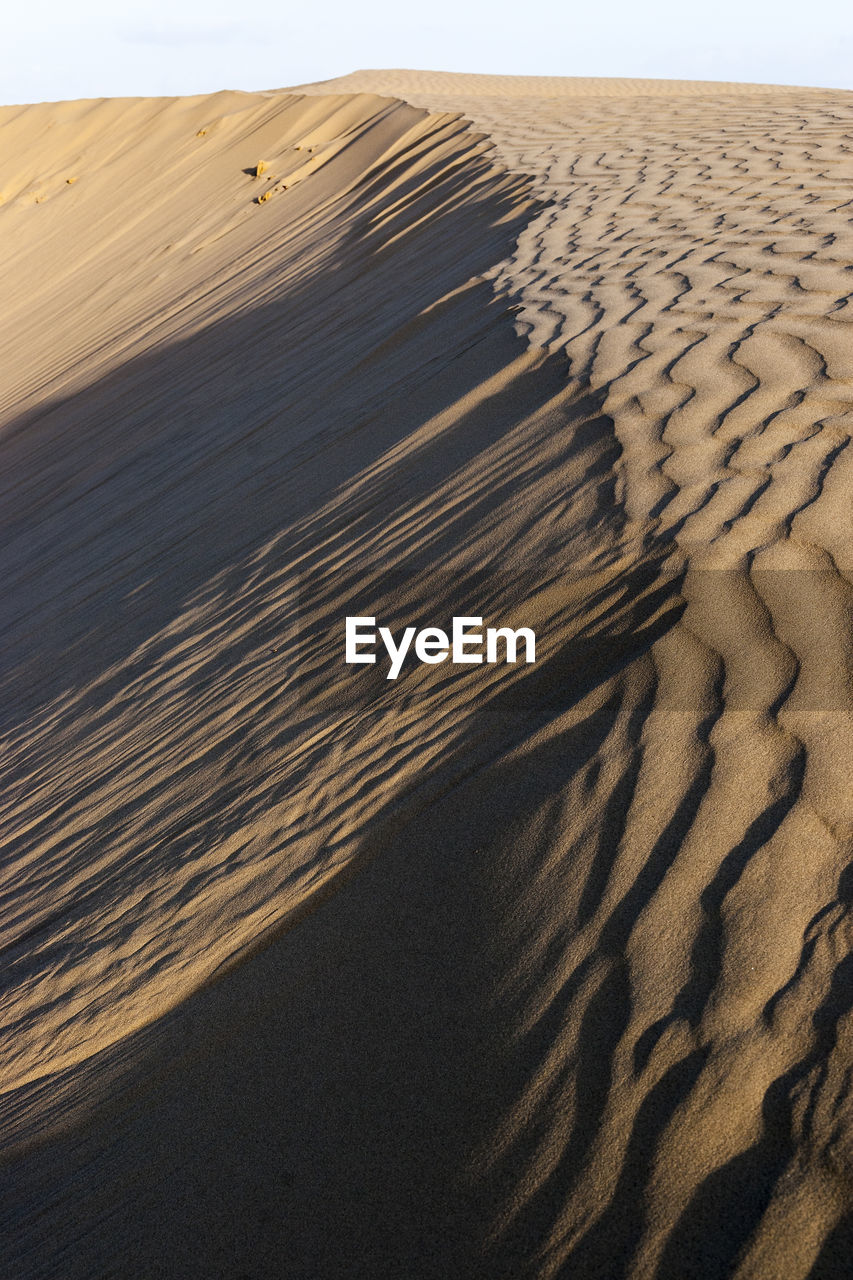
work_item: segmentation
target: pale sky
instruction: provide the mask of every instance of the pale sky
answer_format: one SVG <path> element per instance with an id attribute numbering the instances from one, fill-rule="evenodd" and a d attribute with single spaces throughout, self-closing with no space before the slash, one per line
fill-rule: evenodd
<path id="1" fill-rule="evenodd" d="M 853 89 L 853 5 L 844 0 L 707 0 L 704 5 L 685 0 L 417 0 L 316 0 L 292 4 L 258 0 L 76 0 L 5 0 L 0 48 L 0 103 L 11 103 L 99 96 L 186 94 L 226 89 L 269 89 L 334 77 L 356 69 L 389 67 L 510 74 L 621 76 L 753 81 Z"/>

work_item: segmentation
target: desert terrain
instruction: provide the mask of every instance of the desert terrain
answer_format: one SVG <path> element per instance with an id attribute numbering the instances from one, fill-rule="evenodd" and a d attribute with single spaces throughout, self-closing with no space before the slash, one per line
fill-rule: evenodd
<path id="1" fill-rule="evenodd" d="M 315 85 L 187 98 L 97 100 L 0 108 L 0 830 L 0 1270 L 12 1280 L 267 1280 L 842 1280 L 853 1245 L 853 93 L 756 85 L 366 71 Z M 344 617 L 373 614 L 396 630 L 471 614 L 537 631 L 535 665 L 406 665 L 399 679 L 344 662 Z"/>

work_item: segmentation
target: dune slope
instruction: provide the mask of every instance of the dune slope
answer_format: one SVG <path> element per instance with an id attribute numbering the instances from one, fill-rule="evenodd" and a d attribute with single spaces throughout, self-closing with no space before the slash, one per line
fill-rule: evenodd
<path id="1" fill-rule="evenodd" d="M 13 1276 L 434 1277 L 831 1277 L 845 1275 L 851 1234 L 851 670 L 850 229 L 853 117 L 850 95 L 816 90 L 363 72 L 337 82 L 266 94 L 9 108 L 2 113 L 2 615 L 2 1229 Z M 536 666 L 408 667 L 398 681 L 343 663 L 343 618 L 372 614 L 395 629 L 470 614 L 537 629 Z"/>

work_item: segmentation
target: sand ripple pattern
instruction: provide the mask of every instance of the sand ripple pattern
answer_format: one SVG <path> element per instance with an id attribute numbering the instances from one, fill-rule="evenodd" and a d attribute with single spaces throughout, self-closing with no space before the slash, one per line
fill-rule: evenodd
<path id="1" fill-rule="evenodd" d="M 15 1275 L 126 1276 L 293 1276 L 483 1280 L 835 1280 L 849 1268 L 853 1171 L 853 710 L 851 628 L 853 106 L 847 94 L 752 87 L 450 76 L 362 72 L 311 92 L 86 109 L 129 113 L 141 153 L 172 158 L 149 181 L 149 222 L 122 204 L 123 228 L 146 227 L 156 241 L 117 242 L 89 208 L 77 231 L 101 271 L 95 296 L 71 273 L 42 359 L 22 265 L 8 330 L 28 353 L 6 382 L 4 713 L 4 1210 Z M 398 684 L 350 681 L 340 667 L 340 615 L 367 601 L 392 622 L 450 616 L 476 599 L 485 613 L 535 624 L 544 641 L 535 671 L 486 672 L 475 684 L 435 669 Z M 56 242 L 76 154 L 62 153 L 40 187 L 21 148 L 4 213 L 20 234 L 35 211 Z M 267 152 L 296 183 L 256 208 L 248 168 Z M 90 166 L 104 203 L 121 165 L 122 120 L 108 166 Z"/>
<path id="2" fill-rule="evenodd" d="M 407 99 L 464 113 L 488 133 L 509 168 L 530 174 L 547 207 L 524 228 L 513 255 L 488 274 L 499 292 L 519 304 L 517 323 L 532 345 L 566 354 L 574 383 L 597 396 L 622 450 L 613 472 L 627 536 L 665 553 L 686 605 L 680 620 L 643 658 L 648 683 L 633 752 L 612 742 L 601 757 L 623 763 L 608 792 L 592 793 L 603 849 L 591 862 L 571 807 L 559 830 L 574 864 L 561 881 L 564 940 L 542 937 L 541 1010 L 530 1029 L 548 1065 L 518 1100 L 518 1119 L 499 1176 L 524 1166 L 526 1192 L 512 1187 L 510 1220 L 495 1233 L 496 1259 L 517 1256 L 519 1273 L 581 1277 L 795 1277 L 843 1275 L 853 1140 L 850 871 L 853 848 L 853 447 L 853 99 L 847 93 L 748 86 L 434 76 L 359 72 L 348 80 L 384 91 L 408 75 Z M 518 1009 L 536 1000 L 528 972 Z M 524 1241 L 546 1240 L 532 1260 Z"/>

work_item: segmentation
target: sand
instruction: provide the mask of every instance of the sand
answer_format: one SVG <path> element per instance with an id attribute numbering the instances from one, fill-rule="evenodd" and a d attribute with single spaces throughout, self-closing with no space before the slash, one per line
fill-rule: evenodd
<path id="1" fill-rule="evenodd" d="M 850 915 L 853 830 L 853 503 L 851 285 L 853 278 L 853 95 L 838 91 L 680 82 L 464 76 L 389 70 L 257 94 L 65 103 L 0 110 L 0 319 L 2 984 L 0 988 L 0 1251 L 9 1277 L 221 1278 L 819 1280 L 849 1275 L 853 1186 Z M 396 629 L 472 613 L 537 631 L 535 666 L 407 666 L 398 680 L 343 662 L 344 616 L 374 614 Z"/>

